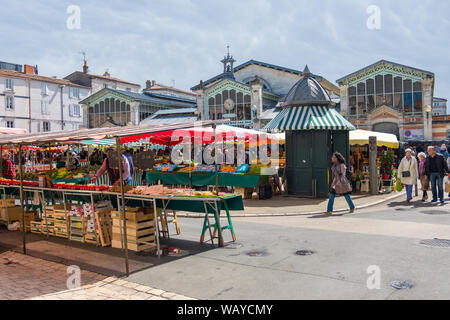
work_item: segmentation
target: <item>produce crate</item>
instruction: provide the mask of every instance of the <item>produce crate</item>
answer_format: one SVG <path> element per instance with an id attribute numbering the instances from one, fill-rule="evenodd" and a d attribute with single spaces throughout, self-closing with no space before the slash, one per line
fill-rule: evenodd
<path id="1" fill-rule="evenodd" d="M 251 199 L 252 197 L 253 192 L 254 188 L 235 187 L 234 187 L 234 193 L 242 196 L 242 199 Z"/>
<path id="2" fill-rule="evenodd" d="M 30 228 L 31 222 L 31 221 L 35 221 L 38 217 L 38 212 L 36 211 L 27 211 L 29 212 L 25 212 L 24 217 L 25 215 L 25 226 L 26 232 L 30 232 L 31 230 L 31 226 Z M 22 225 L 22 217 L 20 217 L 20 232 L 24 231 L 23 230 Z"/>
<path id="3" fill-rule="evenodd" d="M 13 197 L 8 197 L 4 199 L 0 199 L 0 205 L 2 208 L 7 207 L 15 207 L 15 198 Z"/>
<path id="4" fill-rule="evenodd" d="M 30 228 L 32 233 L 41 234 L 42 234 L 42 222 L 40 221 L 31 221 L 30 224 Z"/>
<path id="5" fill-rule="evenodd" d="M 128 210 L 124 213 L 127 219 L 127 245 L 129 250 L 136 251 L 140 251 L 152 248 L 156 246 L 156 224 L 155 217 L 153 212 L 153 208 L 140 208 L 139 211 L 133 210 Z M 121 215 L 120 212 L 112 212 L 113 222 L 113 228 L 112 247 L 122 249 L 122 238 L 123 228 L 122 221 L 120 219 Z"/>
<path id="6" fill-rule="evenodd" d="M 8 224 L 14 221 L 19 221 L 22 215 L 22 207 L 20 206 L 13 206 L 15 207 L 11 207 L 3 208 L 5 207 L 0 207 L 0 219 L 3 220 L 7 221 Z"/>

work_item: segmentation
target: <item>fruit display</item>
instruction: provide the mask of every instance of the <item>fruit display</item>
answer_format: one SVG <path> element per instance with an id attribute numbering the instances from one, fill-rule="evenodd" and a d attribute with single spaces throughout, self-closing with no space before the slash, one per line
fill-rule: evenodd
<path id="1" fill-rule="evenodd" d="M 197 166 L 196 166 L 194 171 L 197 172 L 202 172 L 211 173 L 215 172 L 215 166 L 213 165 L 199 165 Z M 220 170 L 220 165 L 217 165 L 217 169 Z"/>
<path id="2" fill-rule="evenodd" d="M 177 165 L 175 164 L 161 164 L 156 167 L 156 171 L 166 172 L 170 172 L 174 171 L 177 167 Z"/>
<path id="3" fill-rule="evenodd" d="M 227 165 L 223 167 L 220 170 L 220 172 L 225 172 L 232 173 L 236 172 L 236 167 L 232 165 Z"/>

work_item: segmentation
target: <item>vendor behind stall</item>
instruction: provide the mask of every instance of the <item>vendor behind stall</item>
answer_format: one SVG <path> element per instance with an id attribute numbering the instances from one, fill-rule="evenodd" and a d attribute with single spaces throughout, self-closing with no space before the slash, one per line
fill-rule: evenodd
<path id="1" fill-rule="evenodd" d="M 3 161 L 2 167 L 3 167 L 2 177 L 8 179 L 15 179 L 16 177 L 16 169 L 14 163 L 12 162 L 10 158 L 9 153 L 5 152 L 6 153 L 3 153 L 2 161 Z"/>
<path id="2" fill-rule="evenodd" d="M 114 148 L 108 148 L 106 151 L 106 156 L 107 156 L 102 165 L 95 175 L 90 181 L 94 182 L 102 175 L 107 171 L 112 185 L 115 185 L 119 183 L 120 175 L 119 169 L 110 167 L 109 159 L 112 155 L 113 152 L 115 152 Z M 130 172 L 130 167 L 127 159 L 123 154 L 121 158 L 122 160 L 122 165 L 123 171 L 122 171 L 124 183 L 131 186 L 132 178 Z"/>
<path id="3" fill-rule="evenodd" d="M 74 170 L 78 168 L 80 164 L 77 156 L 75 152 L 71 150 L 70 149 L 67 153 L 66 160 L 66 168 L 69 170 Z"/>
<path id="4" fill-rule="evenodd" d="M 106 157 L 104 153 L 100 150 L 96 148 L 95 148 L 93 152 L 89 157 L 90 164 L 91 166 L 100 165 L 98 166 L 102 165 Z"/>

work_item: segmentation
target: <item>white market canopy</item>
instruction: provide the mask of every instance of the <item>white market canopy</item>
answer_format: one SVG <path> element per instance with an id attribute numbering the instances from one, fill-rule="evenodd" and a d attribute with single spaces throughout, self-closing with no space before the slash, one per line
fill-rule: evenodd
<path id="1" fill-rule="evenodd" d="M 384 133 L 371 131 L 362 130 L 354 130 L 349 132 L 350 145 L 364 145 L 369 144 L 369 137 L 374 135 L 377 139 L 377 146 L 383 146 L 396 149 L 399 148 L 399 142 L 396 136 L 393 134 Z"/>
<path id="2" fill-rule="evenodd" d="M 57 143 L 62 144 L 66 144 L 71 142 L 87 140 L 99 140 L 115 138 L 120 138 L 151 133 L 155 132 L 159 132 L 189 128 L 195 125 L 204 126 L 212 125 L 214 123 L 223 122 L 223 120 L 219 121 L 198 121 L 195 123 L 185 123 L 160 126 L 155 125 L 135 126 L 130 126 L 106 128 L 83 129 L 68 131 L 57 131 L 37 133 L 6 135 L 0 135 L 0 145 L 5 144 L 39 145 L 52 144 Z"/>

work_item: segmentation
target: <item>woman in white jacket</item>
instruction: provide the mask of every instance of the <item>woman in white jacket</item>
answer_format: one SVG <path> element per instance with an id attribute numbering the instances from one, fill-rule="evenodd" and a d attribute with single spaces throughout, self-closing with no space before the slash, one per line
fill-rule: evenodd
<path id="1" fill-rule="evenodd" d="M 417 184 L 418 174 L 418 169 L 417 160 L 412 155 L 412 149 L 406 149 L 405 152 L 406 156 L 402 159 L 398 168 L 398 172 L 397 174 L 401 181 L 405 186 L 407 197 L 407 202 L 410 202 L 412 199 L 412 189 L 414 184 Z"/>

